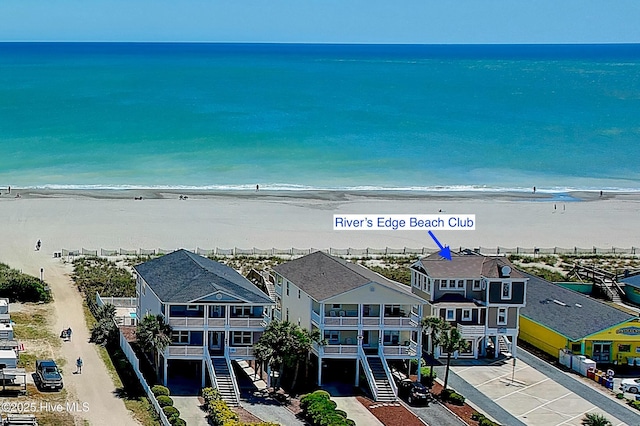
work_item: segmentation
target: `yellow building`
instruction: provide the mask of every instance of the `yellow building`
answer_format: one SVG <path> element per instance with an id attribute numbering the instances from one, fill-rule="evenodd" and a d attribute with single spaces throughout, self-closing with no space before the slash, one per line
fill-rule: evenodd
<path id="1" fill-rule="evenodd" d="M 640 319 L 621 310 L 579 293 L 566 289 L 540 278 L 531 276 L 526 293 L 526 306 L 520 310 L 519 338 L 537 348 L 555 357 L 559 357 L 559 351 L 566 348 L 577 354 L 583 354 L 599 363 L 632 364 L 637 360 L 636 364 L 640 366 Z"/>

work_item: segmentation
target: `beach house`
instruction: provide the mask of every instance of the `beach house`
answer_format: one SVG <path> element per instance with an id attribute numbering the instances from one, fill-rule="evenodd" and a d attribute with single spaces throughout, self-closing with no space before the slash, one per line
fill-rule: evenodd
<path id="1" fill-rule="evenodd" d="M 230 267 L 184 250 L 178 250 L 135 267 L 138 302 L 137 315 L 141 319 L 146 315 L 161 315 L 173 330 L 171 343 L 160 356 L 161 376 L 167 387 L 190 385 L 197 390 L 209 384 L 219 389 L 228 403 L 237 404 L 239 396 L 237 383 L 232 364 L 233 360 L 254 360 L 253 345 L 263 332 L 275 303 L 253 284 Z"/>
<path id="2" fill-rule="evenodd" d="M 520 309 L 526 305 L 527 277 L 513 267 L 507 258 L 482 256 L 474 253 L 453 254 L 450 261 L 442 258 L 439 254 L 435 253 L 411 264 L 411 289 L 415 294 L 428 301 L 426 316 L 439 316 L 458 329 L 463 338 L 468 341 L 469 351 L 455 354 L 459 358 L 477 358 L 483 356 L 498 357 L 500 352 L 510 357 L 516 353 Z M 439 347 L 433 348 L 428 341 L 429 349 L 437 357 L 446 356 Z"/>
<path id="3" fill-rule="evenodd" d="M 390 280 L 360 265 L 320 252 L 316 252 L 274 267 L 276 298 L 276 310 L 273 316 L 279 320 L 291 322 L 309 330 L 318 330 L 325 340 L 325 345 L 315 344 L 312 351 L 312 361 L 316 369 L 318 386 L 331 381 L 338 381 L 360 386 L 364 377 L 376 401 L 396 400 L 397 392 L 391 373 L 388 361 L 419 359 L 422 352 L 420 319 L 422 319 L 424 300 L 413 294 L 408 286 Z"/>

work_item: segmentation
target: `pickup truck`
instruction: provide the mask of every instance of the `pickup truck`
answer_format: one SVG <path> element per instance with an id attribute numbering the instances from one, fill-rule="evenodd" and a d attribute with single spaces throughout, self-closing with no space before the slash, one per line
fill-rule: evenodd
<path id="1" fill-rule="evenodd" d="M 36 384 L 43 389 L 49 388 L 55 390 L 59 390 L 63 388 L 63 379 L 54 360 L 36 360 Z"/>

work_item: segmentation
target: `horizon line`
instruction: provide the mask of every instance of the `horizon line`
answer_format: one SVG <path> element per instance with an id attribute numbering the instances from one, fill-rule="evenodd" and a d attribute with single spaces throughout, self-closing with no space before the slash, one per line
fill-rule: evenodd
<path id="1" fill-rule="evenodd" d="M 179 41 L 163 40 L 0 40 L 0 44 L 19 43 L 42 43 L 97 44 L 205 44 L 229 45 L 233 44 L 248 45 L 246 44 L 265 45 L 324 45 L 347 46 L 579 46 L 583 45 L 594 46 L 619 45 L 640 45 L 640 41 L 632 42 L 519 42 L 493 42 L 485 43 L 481 42 L 451 43 L 444 42 L 440 43 L 370 42 L 303 42 L 289 41 L 285 42 L 271 41 L 190 41 L 181 40 Z"/>

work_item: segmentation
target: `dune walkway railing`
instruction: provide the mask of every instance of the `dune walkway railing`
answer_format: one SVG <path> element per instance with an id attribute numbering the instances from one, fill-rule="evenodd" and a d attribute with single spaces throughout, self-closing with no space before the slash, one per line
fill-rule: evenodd
<path id="1" fill-rule="evenodd" d="M 423 256 L 438 252 L 437 248 L 430 247 L 416 248 L 327 248 L 323 249 L 311 248 L 304 249 L 296 248 L 281 249 L 275 248 L 268 249 L 250 248 L 220 248 L 206 249 L 197 247 L 193 249 L 186 249 L 192 252 L 204 256 L 228 257 L 233 256 L 276 257 L 289 256 L 294 257 L 306 255 L 316 251 L 323 251 L 331 255 L 351 257 L 406 256 Z M 633 246 L 628 248 L 612 247 L 593 247 L 589 248 L 575 247 L 569 248 L 553 247 L 549 248 L 535 247 L 530 248 L 524 247 L 503 247 L 499 246 L 494 248 L 482 247 L 473 248 L 457 247 L 451 247 L 452 251 L 459 250 L 469 250 L 479 254 L 488 255 L 579 255 L 620 255 L 633 256 L 640 255 L 640 247 Z M 104 257 L 129 256 L 154 256 L 166 254 L 174 251 L 177 249 L 122 249 L 90 249 L 82 248 L 75 250 L 63 249 L 54 252 L 54 257 L 95 256 Z"/>

